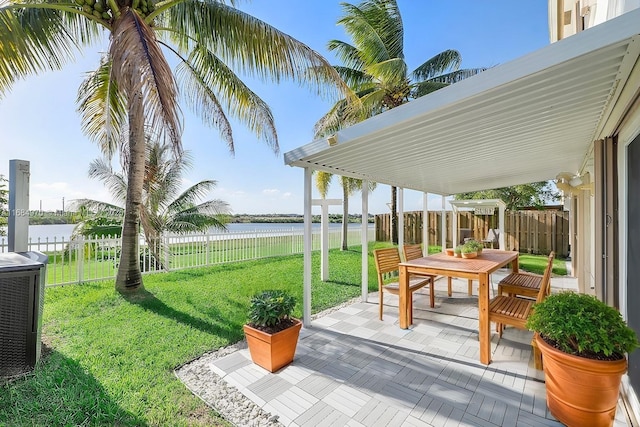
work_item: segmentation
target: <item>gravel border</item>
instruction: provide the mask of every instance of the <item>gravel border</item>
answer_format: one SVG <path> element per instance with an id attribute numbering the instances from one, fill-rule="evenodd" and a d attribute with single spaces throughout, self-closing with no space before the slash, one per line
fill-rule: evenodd
<path id="1" fill-rule="evenodd" d="M 257 427 L 262 426 L 284 426 L 278 420 L 278 416 L 270 414 L 254 403 L 209 368 L 208 363 L 248 347 L 245 339 L 234 344 L 206 353 L 201 356 L 174 369 L 174 373 L 179 380 L 183 382 L 188 389 L 228 421 L 237 426 Z M 361 301 L 361 297 L 357 297 L 314 315 L 310 318 L 314 320 L 339 310 L 345 307 Z"/>

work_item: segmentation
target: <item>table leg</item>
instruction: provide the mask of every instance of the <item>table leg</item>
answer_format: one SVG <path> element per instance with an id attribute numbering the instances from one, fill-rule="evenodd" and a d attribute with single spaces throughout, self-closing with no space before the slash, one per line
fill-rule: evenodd
<path id="1" fill-rule="evenodd" d="M 480 283 L 478 300 L 479 308 L 479 333 L 480 359 L 481 363 L 488 365 L 491 361 L 491 340 L 489 316 L 488 310 L 489 308 L 489 287 L 488 285 L 489 273 L 479 273 L 479 280 Z"/>
<path id="2" fill-rule="evenodd" d="M 448 284 L 448 288 L 447 293 L 448 291 L 448 296 L 451 297 L 452 295 L 452 277 L 450 276 L 447 277 Z"/>
<path id="3" fill-rule="evenodd" d="M 514 273 L 518 273 L 519 271 L 519 257 L 516 257 L 512 262 L 512 272 Z"/>
<path id="4" fill-rule="evenodd" d="M 399 266 L 399 320 L 400 328 L 406 329 L 410 326 L 409 316 L 408 312 L 410 308 L 408 303 L 411 296 L 407 294 L 409 294 L 409 275 L 405 266 Z"/>

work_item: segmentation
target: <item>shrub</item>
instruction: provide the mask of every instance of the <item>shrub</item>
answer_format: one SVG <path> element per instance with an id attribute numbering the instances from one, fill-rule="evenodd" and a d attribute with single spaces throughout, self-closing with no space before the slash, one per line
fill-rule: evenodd
<path id="1" fill-rule="evenodd" d="M 252 296 L 249 314 L 249 320 L 252 325 L 258 327 L 274 327 L 280 323 L 290 318 L 296 303 L 295 298 L 285 291 L 279 290 L 267 290 Z"/>
<path id="2" fill-rule="evenodd" d="M 627 353 L 632 351 L 639 346 L 635 331 L 628 327 L 621 315 L 616 309 L 599 300 L 594 296 L 572 292 L 561 292 L 549 296 L 542 302 L 536 305 L 526 324 L 527 328 L 538 333 L 550 344 L 562 351 L 573 355 L 595 359 L 621 359 Z"/>

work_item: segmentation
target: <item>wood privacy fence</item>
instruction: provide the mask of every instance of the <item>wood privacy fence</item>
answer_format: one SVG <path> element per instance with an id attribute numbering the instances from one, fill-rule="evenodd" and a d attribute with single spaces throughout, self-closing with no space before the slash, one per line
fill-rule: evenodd
<path id="1" fill-rule="evenodd" d="M 552 250 L 556 252 L 556 256 L 565 257 L 569 255 L 569 211 L 545 210 L 538 211 L 529 210 L 525 211 L 505 211 L 505 242 L 507 250 L 516 250 L 523 253 L 543 254 L 548 255 Z M 484 239 L 487 235 L 490 228 L 498 229 L 498 215 L 475 215 L 471 212 L 458 212 L 458 228 L 463 229 L 469 229 L 472 237 L 478 240 Z M 404 212 L 404 243 L 422 243 L 423 211 Z M 428 212 L 428 245 L 441 245 L 441 212 Z M 380 214 L 375 216 L 375 233 L 377 241 L 390 241 L 390 214 Z M 446 211 L 446 247 L 452 247 L 452 211 Z"/>

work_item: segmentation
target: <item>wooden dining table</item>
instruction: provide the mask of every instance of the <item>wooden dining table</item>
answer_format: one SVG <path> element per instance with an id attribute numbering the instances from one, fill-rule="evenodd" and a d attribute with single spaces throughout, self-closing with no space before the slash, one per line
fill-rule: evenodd
<path id="1" fill-rule="evenodd" d="M 489 309 L 489 278 L 490 274 L 501 268 L 510 264 L 513 272 L 518 272 L 518 252 L 488 249 L 484 249 L 478 257 L 469 259 L 450 256 L 445 253 L 440 253 L 400 263 L 399 268 L 399 321 L 401 329 L 407 329 L 410 325 L 410 307 L 409 300 L 412 296 L 409 292 L 409 278 L 411 274 L 431 274 L 479 281 L 479 290 L 478 303 L 480 358 L 481 363 L 488 365 L 491 361 Z"/>

